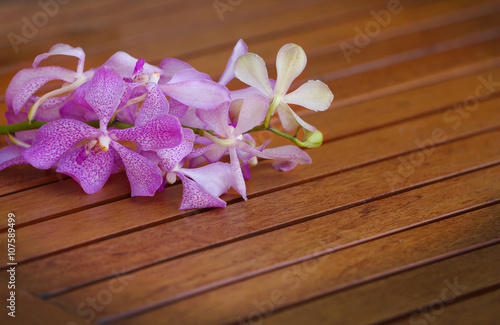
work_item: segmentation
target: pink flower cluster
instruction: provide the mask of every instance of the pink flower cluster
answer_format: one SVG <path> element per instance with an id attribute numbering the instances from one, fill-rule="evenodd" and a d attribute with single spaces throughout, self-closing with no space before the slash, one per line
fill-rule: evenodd
<path id="1" fill-rule="evenodd" d="M 152 196 L 157 191 L 162 191 L 166 183 L 174 183 L 178 177 L 183 185 L 183 197 L 180 209 L 223 207 L 227 204 L 218 197 L 232 187 L 246 200 L 245 178 L 250 178 L 249 166 L 256 164 L 259 158 L 274 160 L 273 167 L 287 172 L 298 164 L 312 163 L 310 157 L 296 145 L 267 148 L 268 143 L 256 144 L 251 132 L 262 130 L 271 131 L 289 138 L 301 147 L 316 147 L 322 143 L 322 135 L 315 127 L 305 122 L 290 108 L 289 104 L 299 105 L 316 111 L 328 109 L 334 96 L 322 81 L 309 81 L 291 93 L 287 93 L 292 81 L 305 69 L 306 59 L 303 49 L 294 44 L 287 44 L 277 53 L 277 81 L 270 80 L 263 60 L 256 54 L 248 53 L 246 45 L 241 39 L 236 45 L 219 81 L 215 82 L 207 75 L 198 71 L 185 62 L 171 58 L 164 59 L 158 67 L 123 52 L 117 52 L 98 68 L 84 71 L 85 54 L 82 49 L 63 44 L 54 45 L 49 52 L 36 56 L 32 68 L 19 71 L 9 85 L 5 97 L 8 110 L 6 115 L 9 125 L 15 132 L 7 131 L 10 146 L 0 149 L 0 170 L 19 164 L 29 164 L 40 169 L 54 169 L 75 179 L 86 193 L 91 194 L 101 190 L 111 174 L 124 168 L 130 184 L 132 196 Z M 38 66 L 42 61 L 53 55 L 73 56 L 79 60 L 75 71 L 56 66 Z M 293 136 L 271 127 L 269 119 L 277 111 L 285 132 L 295 131 Z M 248 88 L 231 91 L 225 86 L 235 77 L 248 84 Z M 56 80 L 61 82 L 61 87 L 39 96 L 40 89 L 47 83 Z M 300 142 L 296 137 L 301 127 L 305 138 Z M 221 162 L 221 157 L 229 155 L 228 162 Z"/>

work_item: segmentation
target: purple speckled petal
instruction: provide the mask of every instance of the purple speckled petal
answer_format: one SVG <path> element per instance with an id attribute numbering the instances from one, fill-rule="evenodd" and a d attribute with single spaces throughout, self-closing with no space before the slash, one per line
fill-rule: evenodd
<path id="1" fill-rule="evenodd" d="M 235 46 L 224 71 L 220 78 L 218 83 L 223 85 L 227 85 L 231 80 L 235 78 L 234 69 L 234 65 L 237 59 L 242 55 L 248 52 L 248 48 L 247 46 L 242 39 L 240 39 Z"/>
<path id="2" fill-rule="evenodd" d="M 125 52 L 119 51 L 112 55 L 103 65 L 111 68 L 116 71 L 124 78 L 132 78 L 134 73 L 135 68 L 138 60 Z M 153 72 L 163 73 L 162 69 L 147 63 L 145 63 L 142 68 L 142 72 L 148 75 L 155 73 Z"/>
<path id="3" fill-rule="evenodd" d="M 169 148 L 177 146 L 182 142 L 182 128 L 177 118 L 169 115 L 164 115 L 155 119 L 144 125 L 125 129 L 113 130 L 109 132 L 110 137 L 115 140 L 123 140 L 132 141 L 140 145 L 143 150 L 151 150 Z"/>
<path id="4" fill-rule="evenodd" d="M 52 97 L 45 100 L 39 107 L 35 116 L 36 120 L 41 121 L 52 121 L 61 118 L 60 110 L 67 102 L 71 101 L 73 95 L 74 94 L 70 93 L 63 96 L 57 97 Z M 38 99 L 39 97 L 33 95 L 26 104 L 30 106 L 34 104 Z"/>
<path id="5" fill-rule="evenodd" d="M 240 111 L 237 125 L 233 133 L 236 136 L 241 134 L 261 124 L 265 119 L 268 108 L 268 99 L 261 95 L 256 94 L 248 97 L 244 100 Z"/>
<path id="6" fill-rule="evenodd" d="M 85 99 L 99 117 L 101 129 L 105 129 L 108 123 L 120 102 L 125 89 L 125 83 L 122 78 L 117 72 L 110 68 L 104 66 L 97 69 L 86 90 Z"/>
<path id="7" fill-rule="evenodd" d="M 245 201 L 247 200 L 246 191 L 246 186 L 242 171 L 240 166 L 239 159 L 237 155 L 235 147 L 229 147 L 230 162 L 231 174 L 231 186 L 242 196 Z"/>
<path id="8" fill-rule="evenodd" d="M 84 122 L 87 121 L 86 118 L 86 114 L 88 111 L 73 101 L 70 101 L 63 105 L 60 110 L 60 114 L 63 119 L 72 119 Z"/>
<path id="9" fill-rule="evenodd" d="M 212 130 L 216 133 L 225 138 L 229 137 L 230 133 L 228 125 L 230 121 L 228 116 L 229 102 L 226 102 L 216 108 L 211 110 L 196 110 L 196 115 L 199 119 L 205 123 L 207 130 Z"/>
<path id="10" fill-rule="evenodd" d="M 17 114 L 12 111 L 8 110 L 5 114 L 6 119 L 8 124 L 13 124 L 28 121 L 28 113 L 26 112 L 21 112 L 18 114 Z"/>
<path id="11" fill-rule="evenodd" d="M 155 163 L 141 155 L 127 148 L 116 142 L 112 141 L 111 145 L 118 153 L 121 158 L 126 170 L 126 173 L 131 186 L 131 196 L 153 196 L 156 191 L 162 185 L 163 181 L 161 170 Z"/>
<path id="12" fill-rule="evenodd" d="M 215 163 L 211 164 L 198 168 L 192 169 L 181 168 L 180 172 L 189 177 L 204 188 L 211 194 L 217 197 L 227 192 L 231 185 L 231 169 L 229 164 L 220 162 Z"/>
<path id="13" fill-rule="evenodd" d="M 167 95 L 186 105 L 201 109 L 213 109 L 225 102 L 230 101 L 230 91 L 224 86 L 218 84 L 210 80 L 203 80 L 191 80 L 174 83 L 164 84 L 159 84 L 160 89 Z"/>
<path id="14" fill-rule="evenodd" d="M 59 43 L 52 46 L 48 53 L 41 54 L 36 57 L 33 63 L 33 67 L 37 67 L 40 62 L 53 55 L 62 55 L 73 56 L 78 58 L 77 73 L 79 74 L 83 74 L 85 55 L 84 51 L 79 47 L 73 47 L 66 44 Z"/>
<path id="15" fill-rule="evenodd" d="M 116 120 L 130 124 L 135 124 L 136 114 L 136 113 L 138 109 L 138 103 L 131 105 L 124 108 L 119 111 L 116 116 Z"/>
<path id="16" fill-rule="evenodd" d="M 100 151 L 100 150 L 96 153 L 92 151 L 88 154 L 85 153 L 85 146 L 78 146 L 80 147 L 72 148 L 63 155 L 58 165 L 57 172 L 63 173 L 71 177 L 76 180 L 87 194 L 93 194 L 100 190 L 105 184 L 113 170 L 114 162 L 114 153 L 112 148 L 106 152 Z M 87 157 L 80 163 L 78 158 L 83 155 Z"/>
<path id="17" fill-rule="evenodd" d="M 136 126 L 141 126 L 146 124 L 150 122 L 160 116 L 169 114 L 169 103 L 165 96 L 158 87 L 158 85 L 150 82 L 147 86 L 147 95 L 143 102 L 141 109 L 137 117 L 136 122 Z"/>
<path id="18" fill-rule="evenodd" d="M 52 76 L 56 76 L 61 80 L 68 82 L 73 82 L 78 78 L 77 74 L 73 71 L 64 68 L 58 67 L 48 66 L 50 67 L 43 67 L 35 68 L 23 69 L 16 74 L 11 81 L 6 91 L 5 96 L 5 100 L 8 108 L 13 110 L 13 102 L 16 94 L 23 90 L 24 84 L 30 80 L 36 78 L 41 77 Z"/>
<path id="19" fill-rule="evenodd" d="M 180 208 L 180 210 L 189 209 L 201 208 L 216 207 L 226 207 L 226 202 L 215 196 L 211 194 L 205 189 L 200 185 L 184 176 L 179 171 L 175 173 L 180 177 L 183 184 L 183 196 Z"/>
<path id="20" fill-rule="evenodd" d="M 76 89 L 74 93 L 74 101 L 80 106 L 88 110 L 93 112 L 92 108 L 88 103 L 85 98 L 89 84 L 89 82 L 85 82 Z"/>
<path id="21" fill-rule="evenodd" d="M 48 82 L 54 80 L 59 80 L 59 77 L 55 75 L 51 76 L 42 76 L 31 79 L 23 84 L 22 88 L 15 94 L 12 105 L 13 110 L 17 113 L 19 113 L 26 103 L 35 92 L 41 87 Z"/>
<path id="22" fill-rule="evenodd" d="M 31 147 L 25 150 L 22 155 L 26 161 L 35 167 L 41 169 L 49 169 L 57 162 L 66 151 L 85 138 L 91 138 L 96 136 L 97 130 L 79 121 L 67 119 L 61 119 L 46 124 L 39 129 Z"/>
<path id="23" fill-rule="evenodd" d="M 172 98 L 169 99 L 170 114 L 176 117 L 180 118 L 184 116 L 187 112 L 189 108 L 190 107 L 186 105 L 181 103 L 178 101 Z"/>
<path id="24" fill-rule="evenodd" d="M 21 164 L 27 164 L 27 163 L 24 159 L 21 154 L 26 148 L 21 146 L 15 145 L 13 146 L 8 146 L 1 149 L 0 150 L 0 171 L 8 167 Z"/>
<path id="25" fill-rule="evenodd" d="M 182 141 L 178 146 L 171 148 L 158 150 L 157 153 L 161 160 L 160 167 L 164 170 L 170 172 L 191 152 L 193 147 L 194 137 L 195 139 L 194 132 L 190 129 L 182 128 L 183 137 Z"/>

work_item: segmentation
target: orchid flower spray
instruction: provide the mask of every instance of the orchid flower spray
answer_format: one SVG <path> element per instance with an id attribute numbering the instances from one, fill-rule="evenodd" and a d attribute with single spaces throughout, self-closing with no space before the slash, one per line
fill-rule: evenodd
<path id="1" fill-rule="evenodd" d="M 218 82 L 184 62 L 173 58 L 166 58 L 157 66 L 148 63 L 142 58 L 137 59 L 124 52 L 117 52 L 99 67 L 84 71 L 85 53 L 81 48 L 57 43 L 47 52 L 36 57 L 31 68 L 21 70 L 14 76 L 5 93 L 7 125 L 0 126 L 0 133 L 6 135 L 9 146 L 0 149 L 0 171 L 14 165 L 27 164 L 40 169 L 53 169 L 71 177 L 78 182 L 85 193 L 92 194 L 102 189 L 111 174 L 124 170 L 129 181 L 132 196 L 151 196 L 179 180 L 183 187 L 181 209 L 225 207 L 227 203 L 219 197 L 232 188 L 246 201 L 246 182 L 250 177 L 250 167 L 256 165 L 260 159 L 272 159 L 275 170 L 288 171 L 300 164 L 311 164 L 311 158 L 302 148 L 312 148 L 320 146 L 323 140 L 321 132 L 301 118 L 290 105 L 300 106 L 315 111 L 328 110 L 333 99 L 333 94 L 325 83 L 318 80 L 307 81 L 293 91 L 289 91 L 293 82 L 305 68 L 307 60 L 304 50 L 296 44 L 286 44 L 279 50 L 276 61 L 277 74 L 276 81 L 269 78 L 264 60 L 256 54 L 248 52 L 247 44 L 239 39 Z M 258 131 L 272 132 L 291 141 L 290 145 L 270 148 L 269 141 L 257 144 L 251 133 Z M 40 66 L 43 61 L 54 55 L 75 57 L 78 61 L 75 71 L 56 66 Z M 231 91 L 226 86 L 235 77 L 250 87 Z M 60 86 L 48 92 L 40 93 L 50 81 L 59 81 Z M 279 119 L 271 119 L 276 112 Z"/>

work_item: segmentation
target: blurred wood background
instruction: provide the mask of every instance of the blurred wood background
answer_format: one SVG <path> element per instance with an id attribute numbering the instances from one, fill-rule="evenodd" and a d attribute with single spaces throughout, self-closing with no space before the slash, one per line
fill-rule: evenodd
<path id="1" fill-rule="evenodd" d="M 274 59 L 281 45 L 292 42 L 301 45 L 308 55 L 308 66 L 294 87 L 309 79 L 320 79 L 328 84 L 336 96 L 330 109 L 321 113 L 299 110 L 301 116 L 324 132 L 324 146 L 308 151 L 314 162 L 285 173 L 274 171 L 267 160 L 252 169 L 252 179 L 247 182 L 249 201 L 245 202 L 233 192 L 223 196 L 228 208 L 179 211 L 182 188 L 178 183 L 151 198 L 132 198 L 124 172 L 114 175 L 100 192 L 87 196 L 75 181 L 64 176 L 22 165 L 0 171 L 0 297 L 7 300 L 7 214 L 15 212 L 17 229 L 16 318 L 8 317 L 5 306 L 0 314 L 0 324 L 387 324 L 500 324 L 500 1 L 492 0 L 340 0 L 223 0 L 207 1 L 156 0 L 144 1 L 114 0 L 0 1 L 0 94 L 1 123 L 5 123 L 3 95 L 13 75 L 58 42 L 82 47 L 87 55 L 85 69 L 97 67 L 119 49 L 157 65 L 165 56 L 181 59 L 216 79 L 222 72 L 235 42 L 241 38 L 268 63 L 270 77 L 275 78 Z M 75 67 L 76 61 L 56 56 L 49 63 Z M 282 139 L 273 138 L 274 145 L 288 144 Z"/>

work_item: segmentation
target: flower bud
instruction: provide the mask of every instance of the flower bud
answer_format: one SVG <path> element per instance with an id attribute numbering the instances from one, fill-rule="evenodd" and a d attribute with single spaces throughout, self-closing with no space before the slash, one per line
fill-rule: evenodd
<path id="1" fill-rule="evenodd" d="M 318 130 L 311 132 L 307 130 L 304 130 L 304 139 L 301 144 L 305 147 L 310 148 L 314 148 L 318 147 L 322 144 L 323 140 L 323 134 Z"/>

